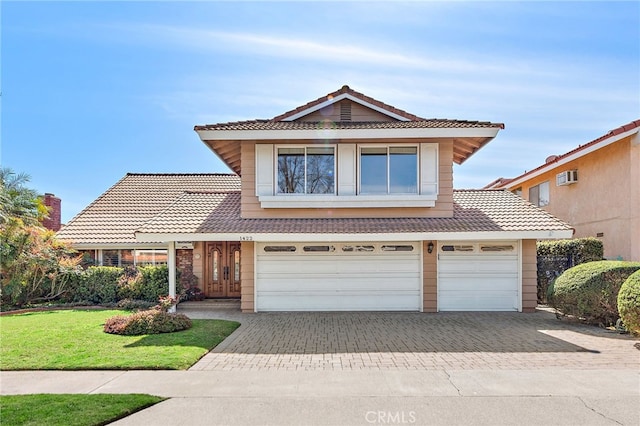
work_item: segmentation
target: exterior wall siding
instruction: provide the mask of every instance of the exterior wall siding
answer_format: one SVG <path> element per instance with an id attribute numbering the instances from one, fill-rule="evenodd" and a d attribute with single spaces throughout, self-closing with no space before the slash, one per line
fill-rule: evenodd
<path id="1" fill-rule="evenodd" d="M 630 143 L 630 193 L 629 202 L 632 207 L 629 212 L 630 217 L 629 232 L 631 240 L 631 244 L 629 256 L 629 260 L 640 261 L 640 207 L 640 184 L 637 183 L 640 182 L 640 134 L 635 134 Z"/>
<path id="2" fill-rule="evenodd" d="M 246 141 L 242 143 L 241 150 L 243 169 L 243 173 L 241 177 L 242 190 L 241 199 L 241 214 L 243 218 L 323 218 L 327 217 L 340 218 L 383 217 L 453 217 L 453 141 L 449 139 L 442 140 L 425 140 L 424 142 L 439 143 L 439 195 L 434 208 L 368 208 L 304 209 L 300 208 L 284 209 L 263 209 L 260 205 L 256 192 L 255 162 L 255 141 Z M 385 143 L 403 143 L 408 141 L 396 140 L 375 141 Z M 290 141 L 287 143 L 308 143 L 308 141 Z M 368 141 L 350 141 L 348 143 L 368 143 Z M 420 141 L 410 141 L 414 143 Z"/>
<path id="3" fill-rule="evenodd" d="M 423 312 L 436 313 L 438 308 L 437 305 L 437 241 L 433 241 L 434 249 L 430 255 L 428 252 L 428 245 L 429 241 L 423 241 L 423 245 L 422 249 L 423 253 L 423 272 Z"/>
<path id="4" fill-rule="evenodd" d="M 522 198 L 529 200 L 529 188 L 549 180 L 549 204 L 541 208 L 569 223 L 576 231 L 573 237 L 595 237 L 601 233 L 605 258 L 614 259 L 620 257 L 626 260 L 634 259 L 632 252 L 633 222 L 638 223 L 639 199 L 637 185 L 632 185 L 634 173 L 638 179 L 638 146 L 632 147 L 631 138 L 627 138 L 553 169 L 518 186 L 509 186 L 510 191 L 522 187 Z M 564 186 L 556 186 L 556 175 L 562 171 L 578 169 L 578 183 Z M 634 258 L 639 259 L 637 253 Z"/>
<path id="5" fill-rule="evenodd" d="M 530 313 L 535 311 L 537 304 L 537 259 L 536 240 L 522 240 L 522 260 L 522 311 Z"/>
<path id="6" fill-rule="evenodd" d="M 254 306 L 255 296 L 255 269 L 254 258 L 255 246 L 254 242 L 241 242 L 241 255 L 240 259 L 241 265 L 241 271 L 240 275 L 241 281 L 241 308 L 242 312 L 255 312 Z"/>
<path id="7" fill-rule="evenodd" d="M 330 105 L 320 110 L 311 113 L 295 121 L 323 121 L 327 120 L 337 122 L 341 121 L 341 104 L 351 104 L 351 122 L 365 122 L 398 121 L 387 115 L 368 108 L 360 104 L 359 104 L 346 99 L 338 103 Z"/>

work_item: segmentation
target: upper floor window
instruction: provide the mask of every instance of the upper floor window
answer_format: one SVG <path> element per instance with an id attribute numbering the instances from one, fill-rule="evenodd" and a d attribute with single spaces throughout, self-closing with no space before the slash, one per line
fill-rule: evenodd
<path id="1" fill-rule="evenodd" d="M 334 147 L 320 146 L 318 147 L 281 147 L 277 149 L 277 185 L 279 194 L 335 194 L 335 152 Z"/>
<path id="2" fill-rule="evenodd" d="M 535 205 L 540 207 L 545 206 L 549 204 L 550 197 L 549 190 L 549 182 L 547 181 L 535 186 L 529 188 L 529 202 Z"/>
<path id="3" fill-rule="evenodd" d="M 360 149 L 360 194 L 418 194 L 418 164 L 417 147 L 413 146 L 405 147 L 388 146 L 384 147 L 364 147 Z"/>

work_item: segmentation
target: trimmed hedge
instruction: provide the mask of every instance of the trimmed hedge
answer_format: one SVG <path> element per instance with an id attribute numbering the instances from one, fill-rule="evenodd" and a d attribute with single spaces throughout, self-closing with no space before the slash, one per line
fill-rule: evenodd
<path id="1" fill-rule="evenodd" d="M 550 284 L 553 281 L 566 270 L 579 264 L 595 261 L 602 260 L 604 251 L 602 242 L 594 237 L 576 239 L 549 241 L 538 241 L 537 246 L 537 291 L 538 303 L 542 304 L 547 303 L 547 291 Z"/>
<path id="2" fill-rule="evenodd" d="M 622 285 L 618 294 L 617 300 L 620 316 L 627 330 L 633 334 L 640 335 L 640 269 L 634 273 L 630 275 Z"/>
<path id="3" fill-rule="evenodd" d="M 640 269 L 640 262 L 606 261 L 599 261 L 581 264 L 567 270 L 555 280 L 549 288 L 548 296 L 551 306 L 564 314 L 573 316 L 592 324 L 614 325 L 619 317 L 617 306 L 617 299 L 620 288 L 626 279 L 636 271 Z"/>
<path id="4" fill-rule="evenodd" d="M 103 305 L 115 304 L 123 300 L 138 300 L 156 303 L 161 296 L 167 296 L 169 291 L 168 280 L 169 271 L 168 266 L 158 266 L 128 267 L 124 268 L 99 266 L 89 268 L 73 277 L 69 292 L 65 298 L 67 302 L 80 302 Z M 179 279 L 179 270 L 176 278 L 176 293 L 180 294 L 182 290 Z"/>

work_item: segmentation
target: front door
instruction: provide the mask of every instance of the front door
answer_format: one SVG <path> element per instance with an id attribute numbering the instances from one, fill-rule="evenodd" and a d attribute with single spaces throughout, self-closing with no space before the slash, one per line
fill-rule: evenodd
<path id="1" fill-rule="evenodd" d="M 209 298 L 238 298 L 241 296 L 240 287 L 240 242 L 232 242 L 225 241 L 221 242 L 208 242 L 206 245 L 206 282 L 204 288 L 205 296 Z"/>

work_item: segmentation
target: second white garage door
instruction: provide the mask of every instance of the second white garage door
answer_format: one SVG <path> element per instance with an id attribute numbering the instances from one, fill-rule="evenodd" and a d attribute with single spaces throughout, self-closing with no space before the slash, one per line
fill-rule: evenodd
<path id="1" fill-rule="evenodd" d="M 443 242 L 438 245 L 438 311 L 516 311 L 520 309 L 518 241 L 512 242 Z"/>
<path id="2" fill-rule="evenodd" d="M 419 311 L 421 307 L 421 276 L 420 271 L 421 243 L 417 242 L 388 243 L 257 243 L 256 284 L 256 311 Z"/>

